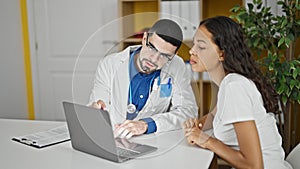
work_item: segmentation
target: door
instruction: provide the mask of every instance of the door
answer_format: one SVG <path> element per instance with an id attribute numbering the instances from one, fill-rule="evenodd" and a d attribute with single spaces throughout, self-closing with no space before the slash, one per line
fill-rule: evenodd
<path id="1" fill-rule="evenodd" d="M 28 0 L 29 17 L 31 46 L 33 44 L 32 59 L 35 105 L 35 115 L 36 119 L 51 120 L 64 120 L 65 118 L 62 107 L 62 101 L 70 101 L 82 104 L 87 104 L 91 88 L 93 84 L 93 78 L 99 59 L 109 52 L 114 52 L 119 48 L 115 47 L 118 37 L 118 31 L 117 20 L 118 6 L 117 0 L 63 0 Z"/>

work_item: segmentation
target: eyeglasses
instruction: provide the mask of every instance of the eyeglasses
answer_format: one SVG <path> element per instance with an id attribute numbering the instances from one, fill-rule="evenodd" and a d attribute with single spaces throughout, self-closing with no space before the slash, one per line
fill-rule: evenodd
<path id="1" fill-rule="evenodd" d="M 149 51 L 153 52 L 154 53 L 159 54 L 160 59 L 162 59 L 166 60 L 171 61 L 175 55 L 176 54 L 169 54 L 163 53 L 159 51 L 158 50 L 151 42 L 149 42 L 148 36 L 149 38 L 149 33 L 147 34 L 146 43 L 147 48 L 148 46 Z"/>

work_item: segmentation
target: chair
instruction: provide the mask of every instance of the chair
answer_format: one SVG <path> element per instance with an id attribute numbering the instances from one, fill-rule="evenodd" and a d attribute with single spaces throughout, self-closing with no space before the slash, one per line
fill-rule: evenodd
<path id="1" fill-rule="evenodd" d="M 298 169 L 300 169 L 300 142 L 288 155 L 286 159 L 286 161 L 287 161 L 291 164 L 293 168 Z"/>

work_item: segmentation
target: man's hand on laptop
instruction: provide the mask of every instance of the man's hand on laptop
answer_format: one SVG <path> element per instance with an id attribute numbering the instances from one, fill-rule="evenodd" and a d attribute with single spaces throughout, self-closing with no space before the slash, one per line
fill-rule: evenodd
<path id="1" fill-rule="evenodd" d="M 104 102 L 101 100 L 96 101 L 98 102 L 93 102 L 91 105 L 91 107 L 98 109 L 106 110 L 106 106 Z"/>
<path id="2" fill-rule="evenodd" d="M 144 134 L 147 130 L 148 129 L 148 125 L 145 121 L 139 120 L 141 121 L 127 120 L 123 123 L 115 126 L 115 128 L 114 133 L 115 137 L 126 138 L 128 139 L 135 135 L 140 135 Z"/>

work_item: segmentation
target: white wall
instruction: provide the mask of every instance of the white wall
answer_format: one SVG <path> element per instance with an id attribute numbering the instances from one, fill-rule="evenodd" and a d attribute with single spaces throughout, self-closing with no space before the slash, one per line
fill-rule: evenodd
<path id="1" fill-rule="evenodd" d="M 22 32 L 20 0 L 0 0 L 0 80 L 0 118 L 12 118 L 27 119 L 28 117 L 27 97 L 26 84 L 26 80 L 23 50 L 23 37 Z M 91 18 L 96 19 L 100 26 L 109 22 L 117 17 L 117 0 L 110 1 L 95 0 L 88 2 L 96 4 L 96 8 L 100 9 L 98 15 Z M 30 33 L 31 42 L 31 59 L 33 87 L 35 92 L 34 98 L 35 110 L 35 116 L 38 120 L 37 114 L 41 111 L 36 107 L 42 98 L 37 96 L 38 84 L 39 77 L 37 76 L 38 72 L 36 59 L 34 54 L 35 50 L 32 46 L 35 42 L 35 37 L 36 33 L 34 29 L 34 22 L 28 18 Z M 34 15 L 32 5 L 33 7 L 33 1 L 27 1 L 29 16 Z M 85 25 L 87 28 L 91 29 L 91 26 Z M 38 48 L 42 48 L 41 43 Z M 107 46 L 112 44 L 103 44 Z M 80 1 L 84 3 L 84 0 Z M 74 2 L 73 4 L 79 4 Z"/>
<path id="2" fill-rule="evenodd" d="M 20 8 L 19 0 L 1 0 L 0 3 L 0 80 L 0 118 L 28 118 L 27 102 L 26 87 L 26 82 L 24 68 L 23 48 L 21 19 Z"/>
<path id="3" fill-rule="evenodd" d="M 263 1 L 263 5 L 270 7 L 271 7 L 271 12 L 276 15 L 282 15 L 282 11 L 281 6 L 277 5 L 278 0 L 263 0 L 262 3 Z M 247 3 L 251 3 L 254 1 L 252 0 L 244 0 L 244 4 L 247 8 Z"/>

